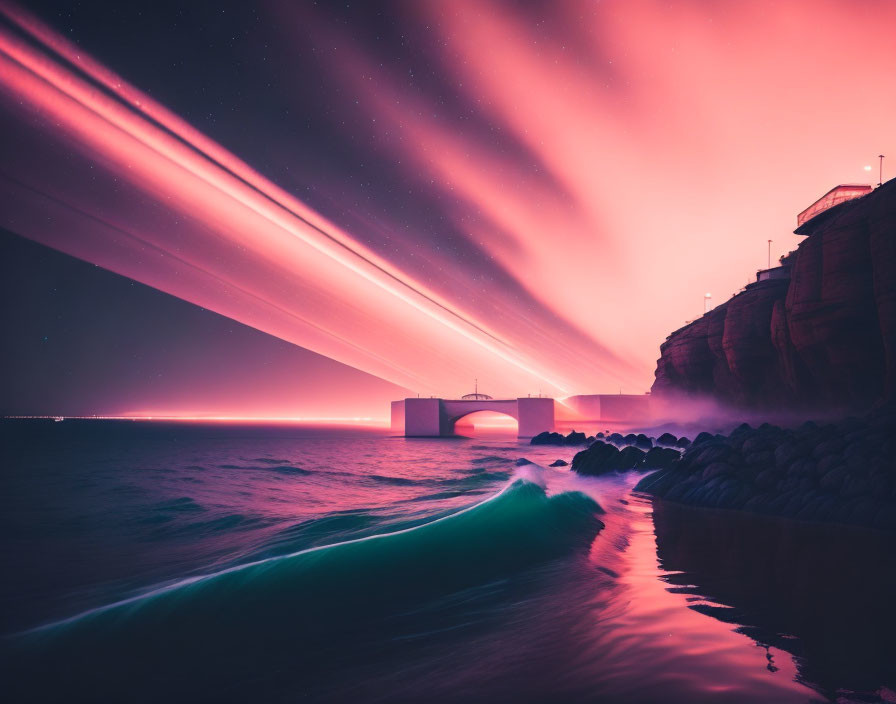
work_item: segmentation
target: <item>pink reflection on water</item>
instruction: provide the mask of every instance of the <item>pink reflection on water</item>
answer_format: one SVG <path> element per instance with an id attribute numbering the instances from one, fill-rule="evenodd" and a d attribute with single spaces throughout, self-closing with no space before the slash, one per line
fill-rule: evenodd
<path id="1" fill-rule="evenodd" d="M 663 569 L 657 554 L 657 540 L 649 501 L 628 494 L 623 487 L 634 483 L 629 476 L 618 482 L 609 478 L 600 481 L 607 524 L 591 546 L 590 559 L 604 582 L 607 572 L 614 577 L 606 583 L 613 587 L 595 593 L 592 603 L 592 631 L 583 660 L 593 659 L 610 673 L 616 672 L 620 680 L 611 686 L 624 689 L 626 702 L 643 695 L 645 701 L 665 689 L 673 701 L 675 692 L 687 691 L 694 701 L 715 701 L 723 693 L 726 701 L 805 702 L 814 692 L 797 681 L 798 671 L 790 654 L 777 649 L 760 647 L 750 638 L 734 631 L 737 625 L 712 618 L 693 609 L 694 604 L 719 606 L 706 599 L 680 592 L 667 580 L 677 574 Z M 632 657 L 651 672 L 641 685 L 632 674 Z"/>

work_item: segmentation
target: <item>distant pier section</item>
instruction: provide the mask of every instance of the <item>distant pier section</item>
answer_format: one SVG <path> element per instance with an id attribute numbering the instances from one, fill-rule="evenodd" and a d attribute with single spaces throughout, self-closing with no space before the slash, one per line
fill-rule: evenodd
<path id="1" fill-rule="evenodd" d="M 573 396 L 562 400 L 540 397 L 529 397 L 513 399 L 495 399 L 479 394 L 473 394 L 461 399 L 427 398 L 408 398 L 391 403 L 391 428 L 393 433 L 407 437 L 449 437 L 455 435 L 455 424 L 466 416 L 482 411 L 488 411 L 512 417 L 517 421 L 519 438 L 530 438 L 544 431 L 555 431 L 559 426 L 577 422 L 620 421 L 643 421 L 650 416 L 650 395 L 595 394 Z"/>

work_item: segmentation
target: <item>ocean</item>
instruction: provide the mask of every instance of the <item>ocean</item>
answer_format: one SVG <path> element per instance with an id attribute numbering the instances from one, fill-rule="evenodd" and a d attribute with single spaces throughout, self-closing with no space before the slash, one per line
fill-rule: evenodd
<path id="1" fill-rule="evenodd" d="M 404 439 L 376 429 L 195 422 L 2 420 L 0 631 L 4 701 L 589 702 L 724 702 L 896 701 L 896 560 L 892 538 L 875 532 L 680 507 L 633 493 L 635 473 L 583 478 L 552 461 L 570 460 L 578 448 L 531 446 L 501 434 L 453 439 Z"/>

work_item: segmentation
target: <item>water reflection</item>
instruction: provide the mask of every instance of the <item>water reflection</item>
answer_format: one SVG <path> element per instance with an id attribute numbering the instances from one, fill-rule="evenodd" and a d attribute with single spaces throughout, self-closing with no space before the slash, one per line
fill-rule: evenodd
<path id="1" fill-rule="evenodd" d="M 654 499 L 653 512 L 658 556 L 671 592 L 689 595 L 692 610 L 730 624 L 766 649 L 775 648 L 793 655 L 798 679 L 829 699 L 844 701 L 891 701 L 896 685 L 896 538 L 867 530 L 776 520 L 745 514 L 694 509 Z M 781 664 L 769 653 L 767 668 L 774 672 Z"/>

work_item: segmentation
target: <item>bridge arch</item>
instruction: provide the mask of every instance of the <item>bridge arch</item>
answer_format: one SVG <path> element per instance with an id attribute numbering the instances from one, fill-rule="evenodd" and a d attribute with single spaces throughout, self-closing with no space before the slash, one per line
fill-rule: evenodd
<path id="1" fill-rule="evenodd" d="M 459 415 L 445 417 L 445 435 L 466 435 L 469 431 L 465 426 L 469 428 L 489 425 L 490 419 L 497 429 L 508 431 L 512 422 L 512 432 L 518 435 L 519 420 L 516 414 L 504 410 L 488 409 L 473 409 L 464 411 Z M 503 420 L 505 425 L 499 425 Z"/>
<path id="2" fill-rule="evenodd" d="M 408 437 L 443 437 L 453 435 L 456 422 L 469 414 L 481 411 L 490 411 L 513 417 L 518 423 L 518 438 L 529 438 L 545 430 L 554 430 L 554 398 L 540 398 L 496 399 L 470 399 L 410 398 L 392 403 L 392 427 L 394 431 Z"/>

